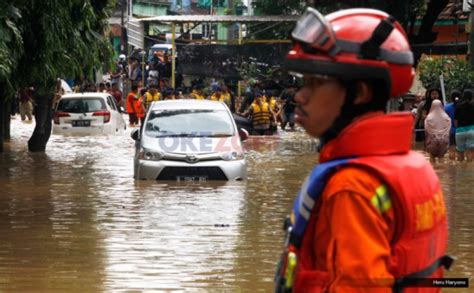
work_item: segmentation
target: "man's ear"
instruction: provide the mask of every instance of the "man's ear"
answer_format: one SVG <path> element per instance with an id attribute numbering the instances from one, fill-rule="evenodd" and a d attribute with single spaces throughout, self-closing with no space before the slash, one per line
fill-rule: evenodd
<path id="1" fill-rule="evenodd" d="M 358 81 L 357 83 L 356 81 L 356 96 L 354 100 L 354 105 L 366 104 L 372 101 L 374 93 L 372 86 L 370 85 L 366 82 L 362 81 Z"/>

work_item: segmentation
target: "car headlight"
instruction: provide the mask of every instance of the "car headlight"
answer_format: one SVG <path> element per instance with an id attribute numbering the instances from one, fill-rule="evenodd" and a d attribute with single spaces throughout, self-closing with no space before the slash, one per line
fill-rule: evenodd
<path id="1" fill-rule="evenodd" d="M 220 153 L 220 157 L 224 160 L 227 161 L 242 160 L 244 157 L 243 152 L 233 151 L 229 151 L 231 152 L 224 152 Z"/>
<path id="2" fill-rule="evenodd" d="M 158 161 L 160 160 L 164 157 L 164 153 L 163 153 L 159 151 L 152 151 L 141 147 L 139 155 L 139 159 L 143 160 Z"/>

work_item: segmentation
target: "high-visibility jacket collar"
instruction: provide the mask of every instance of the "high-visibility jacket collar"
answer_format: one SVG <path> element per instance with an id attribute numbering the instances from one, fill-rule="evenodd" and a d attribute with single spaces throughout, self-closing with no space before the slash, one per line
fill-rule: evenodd
<path id="1" fill-rule="evenodd" d="M 399 112 L 385 115 L 381 114 L 370 114 L 365 116 L 354 122 L 341 132 L 337 138 L 327 143 L 322 149 L 320 155 L 320 162 L 324 162 L 340 158 L 345 158 L 357 156 L 385 155 L 406 153 L 411 149 L 412 137 L 413 114 Z"/>

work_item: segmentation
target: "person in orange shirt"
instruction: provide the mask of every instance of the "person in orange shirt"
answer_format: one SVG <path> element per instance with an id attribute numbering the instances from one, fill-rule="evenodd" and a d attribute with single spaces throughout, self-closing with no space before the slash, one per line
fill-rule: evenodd
<path id="1" fill-rule="evenodd" d="M 449 268 L 453 259 L 445 255 L 447 240 L 447 222 L 443 195 L 439 180 L 426 158 L 411 150 L 413 116 L 409 113 L 384 114 L 388 99 L 398 97 L 410 89 L 414 77 L 413 56 L 404 30 L 394 18 L 381 11 L 369 9 L 351 9 L 338 11 L 325 17 L 312 7 L 307 9 L 292 32 L 293 49 L 287 54 L 284 65 L 289 72 L 303 78 L 304 85 L 296 95 L 297 106 L 295 119 L 310 135 L 320 139 L 319 163 L 308 176 L 296 198 L 291 215 L 286 223 L 287 236 L 275 279 L 275 292 L 413 292 L 438 292 L 440 288 L 430 287 L 429 278 L 440 278 L 443 274 L 443 267 Z"/>
<path id="2" fill-rule="evenodd" d="M 138 117 L 137 117 L 134 105 L 134 102 L 137 96 L 138 89 L 138 85 L 134 82 L 131 86 L 131 92 L 127 95 L 126 102 L 126 110 L 129 115 L 129 122 L 131 127 L 132 127 L 139 123 L 138 121 Z"/>
<path id="3" fill-rule="evenodd" d="M 146 109 L 144 101 L 146 98 L 147 90 L 146 88 L 142 88 L 139 95 L 135 95 L 135 100 L 134 98 L 133 104 L 134 110 L 138 120 L 140 121 L 140 125 L 142 129 L 143 125 L 145 119 Z"/>

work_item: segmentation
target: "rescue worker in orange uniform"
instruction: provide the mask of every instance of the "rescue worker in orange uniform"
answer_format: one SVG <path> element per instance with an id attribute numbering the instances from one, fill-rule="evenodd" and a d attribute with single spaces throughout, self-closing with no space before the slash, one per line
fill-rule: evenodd
<path id="1" fill-rule="evenodd" d="M 147 88 L 142 88 L 140 91 L 140 95 L 136 95 L 134 96 L 133 105 L 134 111 L 137 117 L 140 122 L 141 129 L 143 128 L 143 124 L 145 119 L 146 109 L 144 104 L 144 100 L 147 92 Z"/>
<path id="2" fill-rule="evenodd" d="M 138 93 L 138 85 L 134 82 L 131 86 L 131 92 L 127 95 L 126 100 L 126 111 L 129 115 L 129 122 L 131 127 L 133 127 L 137 124 L 139 123 L 138 118 L 136 114 L 134 106 L 134 102 L 137 97 Z"/>
<path id="3" fill-rule="evenodd" d="M 440 288 L 423 286 L 432 285 L 427 278 L 443 277 L 443 267 L 449 268 L 453 260 L 445 254 L 447 239 L 447 221 L 442 189 L 438 178 L 428 161 L 421 155 L 411 150 L 413 117 L 411 113 L 383 113 L 388 99 L 398 97 L 409 90 L 414 77 L 413 56 L 404 30 L 394 18 L 381 11 L 369 9 L 355 9 L 343 10 L 324 16 L 312 8 L 307 8 L 291 34 L 295 44 L 287 56 L 284 65 L 289 72 L 303 78 L 304 85 L 296 95 L 296 121 L 312 136 L 320 139 L 319 163 L 305 181 L 295 201 L 291 215 L 286 223 L 287 235 L 285 248 L 278 266 L 275 281 L 275 292 L 419 292 L 439 292 Z"/>

